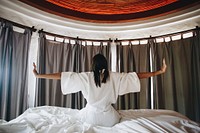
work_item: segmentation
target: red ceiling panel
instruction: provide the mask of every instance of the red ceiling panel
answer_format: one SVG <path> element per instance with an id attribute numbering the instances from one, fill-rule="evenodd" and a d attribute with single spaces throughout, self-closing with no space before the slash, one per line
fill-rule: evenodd
<path id="1" fill-rule="evenodd" d="M 81 21 L 84 21 L 98 23 L 111 23 L 130 22 L 152 18 L 158 17 L 159 16 L 163 16 L 167 14 L 173 13 L 192 6 L 197 5 L 195 4 L 200 4 L 200 0 L 20 0 L 20 1 L 44 11 L 64 17 L 73 19 Z"/>
<path id="2" fill-rule="evenodd" d="M 176 2 L 178 0 L 46 0 L 49 2 L 64 8 L 66 8 L 77 11 L 86 13 L 95 14 L 128 14 L 133 13 L 142 12 L 158 8 L 165 6 L 172 3 Z"/>

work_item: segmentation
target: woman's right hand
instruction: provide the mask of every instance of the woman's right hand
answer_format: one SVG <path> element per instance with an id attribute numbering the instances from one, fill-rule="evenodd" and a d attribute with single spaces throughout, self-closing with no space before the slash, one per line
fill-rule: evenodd
<path id="1" fill-rule="evenodd" d="M 33 72 L 36 77 L 37 77 L 38 73 L 36 69 L 36 66 L 34 62 L 33 63 L 33 68 L 34 66 Z"/>

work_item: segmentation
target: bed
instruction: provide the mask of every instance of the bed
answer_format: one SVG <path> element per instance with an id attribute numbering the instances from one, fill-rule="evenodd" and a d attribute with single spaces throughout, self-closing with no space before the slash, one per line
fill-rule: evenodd
<path id="1" fill-rule="evenodd" d="M 177 112 L 168 110 L 153 110 L 149 109 L 127 110 L 118 110 L 122 118 L 120 122 L 112 127 L 107 127 L 95 126 L 79 121 L 76 116 L 79 110 L 67 108 L 52 106 L 41 106 L 39 107 L 29 108 L 22 114 L 16 118 L 8 122 L 4 121 L 5 120 L 0 120 L 0 132 L 3 133 L 75 133 L 73 132 L 80 133 L 151 133 L 149 132 L 156 133 L 169 133 L 167 132 L 176 133 L 186 133 L 184 132 L 193 133 L 200 133 L 200 124 L 191 120 Z"/>

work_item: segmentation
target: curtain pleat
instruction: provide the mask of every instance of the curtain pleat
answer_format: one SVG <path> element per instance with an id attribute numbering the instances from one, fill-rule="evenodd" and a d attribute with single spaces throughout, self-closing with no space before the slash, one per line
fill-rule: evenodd
<path id="1" fill-rule="evenodd" d="M 13 31 L 13 26 L 7 22 L 3 23 L 2 21 L 1 25 L 0 36 L 0 89 L 0 117 L 8 121 L 15 118 L 25 111 L 27 109 L 28 105 L 28 56 L 31 38 L 31 32 L 29 29 L 25 29 L 24 33 L 20 33 Z"/>
<path id="2" fill-rule="evenodd" d="M 108 64 L 110 64 L 109 59 L 110 61 L 110 42 L 106 45 L 97 46 L 91 45 L 82 45 L 82 42 L 77 40 L 75 44 L 59 42 L 49 40 L 45 38 L 45 34 L 40 32 L 39 47 L 38 56 L 38 60 L 37 64 L 39 73 L 53 73 L 70 71 L 73 72 L 80 72 L 91 71 L 91 68 L 92 58 L 95 54 L 100 53 L 104 54 L 104 55 L 108 60 Z M 63 95 L 61 91 L 61 89 L 60 80 L 38 79 L 37 78 L 36 93 L 36 97 L 35 106 L 41 106 L 46 105 L 59 106 L 71 108 L 76 109 L 80 109 L 84 107 L 86 105 L 86 101 L 83 96 L 81 92 L 71 94 Z"/>
<path id="3" fill-rule="evenodd" d="M 131 43 L 128 45 L 123 45 L 120 43 L 118 43 L 117 46 L 117 71 L 120 72 L 144 72 L 149 71 L 150 68 L 149 63 L 149 52 L 148 45 L 132 45 Z M 132 93 L 121 96 L 119 96 L 117 103 L 113 106 L 117 109 L 131 109 L 146 108 L 150 108 L 150 91 L 148 85 L 149 87 L 149 79 L 142 79 L 141 82 L 141 92 L 137 93 Z"/>
<path id="4" fill-rule="evenodd" d="M 190 101 L 187 101 L 187 106 L 188 104 L 186 111 L 186 115 L 193 120 L 200 122 L 200 96 L 199 98 L 200 94 L 200 32 L 199 30 L 195 32 L 194 31 L 194 36 L 195 35 L 193 39 L 191 39 L 191 47 L 192 52 L 191 59 L 191 80 L 192 82 L 191 87 L 193 89 L 189 89 L 189 94 L 187 94 L 191 97 L 189 97 Z"/>

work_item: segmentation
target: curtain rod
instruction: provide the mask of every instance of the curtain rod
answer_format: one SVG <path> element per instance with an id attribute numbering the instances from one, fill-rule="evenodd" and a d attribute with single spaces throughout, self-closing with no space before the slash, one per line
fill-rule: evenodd
<path id="1" fill-rule="evenodd" d="M 131 39 L 127 39 L 119 40 L 116 38 L 117 39 L 113 41 L 118 42 L 128 41 L 141 40 L 147 40 L 151 38 L 152 39 L 159 38 L 168 37 L 181 34 L 194 31 L 199 30 L 200 30 L 200 27 L 196 26 L 196 28 L 191 29 L 179 32 L 167 34 L 165 35 L 156 36 L 152 37 L 150 34 L 150 37 L 142 38 Z"/>
<path id="2" fill-rule="evenodd" d="M 6 21 L 13 24 L 15 26 L 19 27 L 20 28 L 24 28 L 22 29 L 26 28 L 30 29 L 32 32 L 36 32 L 38 30 L 33 27 L 35 26 L 29 27 L 18 23 L 5 19 L 0 17 L 1 22 L 2 21 Z"/>
<path id="3" fill-rule="evenodd" d="M 108 39 L 110 40 L 99 40 L 91 39 L 87 39 L 79 38 L 78 35 L 75 39 L 75 37 L 71 37 L 60 35 L 57 34 L 44 31 L 42 30 L 44 29 L 42 29 L 37 32 L 39 33 L 44 33 L 48 35 L 57 37 L 64 38 L 65 40 L 65 38 L 73 40 L 87 41 L 98 42 L 112 42 L 111 38 Z"/>

